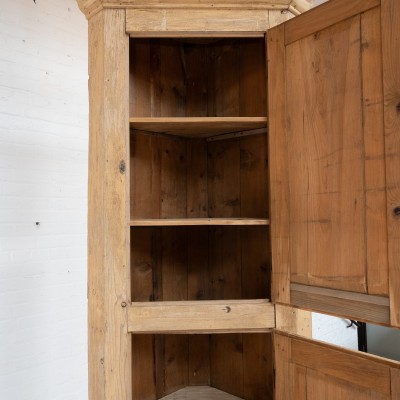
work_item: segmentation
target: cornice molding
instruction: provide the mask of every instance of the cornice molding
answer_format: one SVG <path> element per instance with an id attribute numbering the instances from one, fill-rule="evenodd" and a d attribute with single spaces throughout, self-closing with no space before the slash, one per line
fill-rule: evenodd
<path id="1" fill-rule="evenodd" d="M 250 9 L 254 10 L 258 9 L 263 10 L 282 10 L 287 9 L 295 15 L 298 15 L 308 10 L 312 7 L 312 0 L 257 0 L 253 1 L 245 0 L 217 0 L 210 2 L 198 0 L 146 0 L 76 0 L 80 9 L 85 15 L 89 19 L 103 9 L 119 9 L 123 8 L 130 9 L 134 8 L 145 9 L 211 9 Z"/>

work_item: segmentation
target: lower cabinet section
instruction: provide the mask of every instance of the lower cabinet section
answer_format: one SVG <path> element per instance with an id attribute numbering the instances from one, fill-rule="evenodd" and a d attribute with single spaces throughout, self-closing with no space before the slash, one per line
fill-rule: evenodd
<path id="1" fill-rule="evenodd" d="M 133 400 L 158 400 L 162 399 L 175 400 L 181 399 L 190 400 L 228 400 L 232 399 L 259 400 L 273 400 L 273 354 L 272 333 L 265 333 L 236 334 L 188 335 L 132 335 L 132 366 Z"/>

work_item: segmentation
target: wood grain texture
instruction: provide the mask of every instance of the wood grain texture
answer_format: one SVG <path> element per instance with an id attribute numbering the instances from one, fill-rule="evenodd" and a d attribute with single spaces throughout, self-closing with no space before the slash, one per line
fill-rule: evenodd
<path id="1" fill-rule="evenodd" d="M 274 352 L 275 380 L 275 400 L 285 400 L 292 399 L 292 381 L 288 381 L 288 379 L 291 375 L 291 366 L 290 362 L 291 358 L 291 339 L 288 337 L 274 332 L 273 336 Z"/>
<path id="2" fill-rule="evenodd" d="M 328 313 L 362 321 L 370 321 L 379 324 L 389 324 L 390 320 L 389 298 L 357 293 L 328 289 L 296 284 L 291 284 L 291 292 L 292 304 L 298 307 Z"/>
<path id="3" fill-rule="evenodd" d="M 346 354 L 341 351 L 322 347 L 318 345 L 295 339 L 291 339 L 291 362 L 307 367 L 329 376 L 335 377 L 358 386 L 376 391 L 386 395 L 390 395 L 390 368 L 377 362 L 360 358 L 356 354 L 352 355 Z M 310 398 L 322 398 L 314 396 Z"/>
<path id="4" fill-rule="evenodd" d="M 132 362 L 132 400 L 150 400 L 156 398 L 156 387 L 154 359 L 154 339 L 153 335 L 132 335 L 132 349 L 133 353 Z"/>
<path id="5" fill-rule="evenodd" d="M 89 70 L 90 79 L 89 83 L 91 111 L 90 124 L 91 148 L 90 152 L 89 215 L 89 275 L 88 279 L 89 325 L 89 398 L 98 400 L 116 398 L 132 398 L 131 371 L 131 337 L 127 333 L 126 304 L 130 301 L 129 234 L 126 224 L 129 218 L 128 201 L 128 189 L 129 173 L 120 174 L 121 159 L 128 163 L 129 123 L 129 71 L 128 67 L 129 55 L 129 41 L 124 28 L 125 10 L 110 10 L 98 14 L 89 24 L 90 59 Z"/>
<path id="6" fill-rule="evenodd" d="M 335 379 L 330 376 L 326 376 L 318 371 L 311 370 L 307 370 L 306 377 L 306 399 L 309 400 L 328 399 L 343 400 L 351 399 L 360 400 L 390 400 L 390 395 L 375 391 L 368 388 L 358 386 L 352 382 L 345 382 L 339 379 Z"/>
<path id="7" fill-rule="evenodd" d="M 274 333 L 275 346 L 276 380 L 276 399 L 318 400 L 322 399 L 337 400 L 357 399 L 382 400 L 397 399 L 396 389 L 399 367 L 399 363 L 371 355 L 366 353 L 358 352 L 307 339 L 302 339 L 293 335 Z"/>
<path id="8" fill-rule="evenodd" d="M 284 31 L 283 25 L 270 30 L 267 34 L 268 62 L 268 93 L 269 139 L 268 154 L 270 173 L 270 187 L 271 199 L 270 204 L 271 226 L 272 261 L 272 290 L 271 297 L 273 302 L 290 304 L 290 267 L 289 252 L 290 248 L 289 237 L 289 177 L 286 130 L 286 93 Z"/>
<path id="9" fill-rule="evenodd" d="M 89 399 L 105 399 L 105 376 L 104 357 L 105 326 L 107 315 L 104 309 L 105 295 L 104 291 L 105 285 L 105 266 L 102 249 L 105 241 L 104 226 L 104 198 L 102 194 L 105 189 L 105 184 L 102 175 L 104 168 L 103 161 L 105 157 L 105 144 L 104 135 L 89 134 L 89 168 L 90 172 L 88 178 L 88 312 L 88 365 Z M 94 116 L 103 114 L 104 102 L 98 100 L 103 97 L 103 87 L 102 83 L 104 75 L 103 65 L 104 55 L 100 49 L 104 49 L 104 15 L 99 15 L 89 23 L 89 74 L 92 78 L 90 82 L 89 93 L 90 108 L 91 112 L 89 117 L 90 129 L 103 131 L 103 120 Z M 100 81 L 95 85 L 96 80 Z"/>
<path id="10" fill-rule="evenodd" d="M 366 292 L 365 198 L 362 112 L 360 97 L 362 93 L 361 68 L 360 16 L 356 16 L 322 31 L 316 36 L 311 36 L 293 43 L 286 47 L 287 66 L 286 70 L 287 90 L 288 135 L 290 210 L 290 250 L 291 282 L 327 287 L 358 292 Z"/>
<path id="11" fill-rule="evenodd" d="M 400 367 L 398 368 L 391 368 L 391 388 L 392 398 L 395 399 L 400 398 Z"/>
<path id="12" fill-rule="evenodd" d="M 389 269 L 389 290 L 391 302 L 391 324 L 400 328 L 400 217 L 396 209 L 400 204 L 400 89 L 400 77 L 398 73 L 400 66 L 400 53 L 399 48 L 400 28 L 398 22 L 400 15 L 400 5 L 398 1 L 382 0 L 382 33 L 383 53 L 384 110 L 386 165 L 387 207 L 388 241 Z"/>
<path id="13" fill-rule="evenodd" d="M 130 221 L 130 226 L 249 226 L 253 225 L 258 226 L 269 225 L 269 219 L 236 218 L 192 218 L 188 219 L 168 218 L 163 219 L 135 219 Z"/>
<path id="14" fill-rule="evenodd" d="M 380 0 L 354 0 L 350 1 L 346 0 L 331 0 L 315 9 L 297 18 L 292 19 L 285 24 L 285 44 L 287 45 L 301 39 L 306 37 L 333 25 L 380 5 Z"/>
<path id="15" fill-rule="evenodd" d="M 128 310 L 128 330 L 132 333 L 202 333 L 267 331 L 275 326 L 275 313 L 274 306 L 267 300 L 233 300 L 221 301 L 191 301 L 169 302 L 132 303 Z"/>
<path id="16" fill-rule="evenodd" d="M 266 334 L 252 334 L 243 335 L 243 394 L 243 398 L 247 400 L 269 400 L 273 399 L 274 388 L 273 383 L 274 370 L 273 361 L 273 356 L 272 333 Z"/>
<path id="17" fill-rule="evenodd" d="M 214 39 L 202 39 L 193 38 L 179 41 L 170 39 L 139 39 L 131 40 L 131 118 L 146 122 L 150 127 L 142 128 L 149 130 L 154 121 L 156 131 L 163 132 L 170 121 L 172 126 L 179 130 L 176 134 L 189 134 L 193 128 L 200 135 L 207 135 L 207 129 L 214 129 L 218 133 L 218 125 L 223 132 L 238 131 L 251 128 L 254 124 L 266 128 L 265 109 L 266 88 L 265 83 L 264 39 Z M 168 120 L 148 120 L 149 117 L 172 117 Z M 232 117 L 232 119 L 204 119 L 200 117 Z M 257 117 L 253 121 L 245 119 L 241 120 L 240 117 Z M 179 119 L 180 116 L 193 119 Z M 224 129 L 224 124 L 228 124 L 228 129 Z M 180 122 L 189 124 L 184 127 Z M 244 121 L 244 127 L 239 126 Z M 250 127 L 245 125 L 251 122 Z"/>
<path id="18" fill-rule="evenodd" d="M 269 10 L 249 10 L 233 9 L 228 12 L 225 10 L 212 9 L 208 10 L 202 9 L 195 9 L 188 12 L 187 8 L 170 10 L 168 9 L 127 9 L 126 30 L 132 37 L 159 37 L 164 35 L 181 37 L 184 35 L 196 33 L 206 37 L 208 33 L 221 34 L 226 33 L 237 36 L 244 36 L 249 35 L 254 36 L 256 31 L 262 36 L 269 27 Z"/>
<path id="19" fill-rule="evenodd" d="M 312 321 L 311 312 L 300 309 L 297 309 L 289 306 L 276 304 L 275 307 L 276 330 L 285 332 L 306 337 L 311 339 L 312 333 Z"/>
<path id="20" fill-rule="evenodd" d="M 184 8 L 185 6 L 188 8 L 204 8 L 209 9 L 220 8 L 229 9 L 233 8 L 258 9 L 264 10 L 273 9 L 287 9 L 292 0 L 260 0 L 256 1 L 244 0 L 218 0 L 213 2 L 207 1 L 191 0 L 187 0 L 184 2 L 181 0 L 152 0 L 148 1 L 140 0 L 125 0 L 121 1 L 113 0 L 77 0 L 78 5 L 87 18 L 90 18 L 103 8 L 159 8 L 163 9 L 168 8 Z M 294 0 L 293 3 L 303 3 L 305 0 Z"/>
<path id="21" fill-rule="evenodd" d="M 382 51 L 381 36 L 381 21 L 380 8 L 375 8 L 361 15 L 362 62 L 363 102 L 364 155 L 365 159 L 364 173 L 365 177 L 365 203 L 367 270 L 367 290 L 369 294 L 380 295 L 388 295 L 388 265 L 386 204 L 385 153 L 383 113 Z"/>
<path id="22" fill-rule="evenodd" d="M 244 400 L 240 398 L 219 390 L 208 386 L 201 386 L 197 387 L 188 387 L 180 390 L 176 392 L 164 397 L 159 400 Z"/>

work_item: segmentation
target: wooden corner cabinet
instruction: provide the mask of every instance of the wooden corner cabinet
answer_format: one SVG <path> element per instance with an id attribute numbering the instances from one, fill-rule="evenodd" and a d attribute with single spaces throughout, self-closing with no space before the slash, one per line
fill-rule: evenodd
<path id="1" fill-rule="evenodd" d="M 400 327 L 400 29 L 400 2 L 396 0 L 332 0 L 312 10 L 309 0 L 218 0 L 211 2 L 200 0 L 77 0 L 89 23 L 90 150 L 89 161 L 89 257 L 88 280 L 89 334 L 89 400 L 241 400 L 400 399 L 400 365 L 396 362 L 312 341 L 310 310 L 377 324 Z"/>

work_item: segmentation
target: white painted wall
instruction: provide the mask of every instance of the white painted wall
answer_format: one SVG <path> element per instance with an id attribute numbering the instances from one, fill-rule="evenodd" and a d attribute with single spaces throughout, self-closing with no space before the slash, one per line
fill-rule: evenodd
<path id="1" fill-rule="evenodd" d="M 87 83 L 87 22 L 73 0 L 32 0 L 0 0 L 0 400 L 87 400 L 87 355 L 86 254 L 87 184 L 88 108 Z"/>

